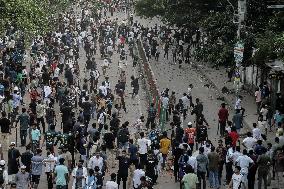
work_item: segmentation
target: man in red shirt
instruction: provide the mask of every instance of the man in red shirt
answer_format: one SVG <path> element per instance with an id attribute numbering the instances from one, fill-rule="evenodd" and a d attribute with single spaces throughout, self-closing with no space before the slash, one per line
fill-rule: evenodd
<path id="1" fill-rule="evenodd" d="M 195 139 L 196 133 L 196 129 L 192 127 L 192 123 L 190 121 L 188 124 L 188 128 L 185 129 L 185 133 L 188 140 L 188 145 L 190 146 L 191 150 L 193 150 Z"/>
<path id="2" fill-rule="evenodd" d="M 218 113 L 219 120 L 220 134 L 222 138 L 224 136 L 225 126 L 226 128 L 226 123 L 228 120 L 229 115 L 228 111 L 225 106 L 225 103 L 222 103 Z"/>
<path id="3" fill-rule="evenodd" d="M 231 131 L 229 134 L 230 138 L 231 136 L 232 142 L 232 146 L 235 147 L 236 147 L 237 142 L 239 138 L 239 134 L 237 132 L 235 127 L 233 127 L 232 126 Z"/>

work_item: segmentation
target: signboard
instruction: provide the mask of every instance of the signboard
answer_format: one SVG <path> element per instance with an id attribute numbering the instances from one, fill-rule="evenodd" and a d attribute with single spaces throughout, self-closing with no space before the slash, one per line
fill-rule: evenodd
<path id="1" fill-rule="evenodd" d="M 236 43 L 234 49 L 234 56 L 237 68 L 238 67 L 239 67 L 243 59 L 244 45 L 241 41 L 240 41 Z"/>

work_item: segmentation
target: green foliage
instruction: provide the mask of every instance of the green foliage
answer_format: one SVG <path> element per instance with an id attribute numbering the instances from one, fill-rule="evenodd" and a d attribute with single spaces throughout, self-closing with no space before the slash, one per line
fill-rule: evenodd
<path id="1" fill-rule="evenodd" d="M 51 0 L 53 1 L 45 0 L 0 0 L 0 18 L 1 16 L 0 25 L 0 31 L 2 35 L 8 26 L 13 26 L 24 34 L 27 39 L 35 35 L 43 34 L 53 29 L 55 23 L 54 22 L 53 18 L 58 12 L 63 11 L 69 6 L 70 0 Z"/>
<path id="2" fill-rule="evenodd" d="M 136 10 L 138 15 L 143 17 L 143 16 L 148 18 L 152 18 L 159 15 L 160 16 L 164 16 L 167 9 L 165 5 L 166 4 L 166 0 L 140 0 L 136 2 L 135 7 Z"/>
<path id="3" fill-rule="evenodd" d="M 48 3 L 44 1 L 26 0 L 4 0 L 3 3 L 4 6 L 2 14 L 1 27 L 3 29 L 5 29 L 5 26 L 11 25 L 24 32 L 24 33 L 35 34 L 41 33 L 46 31 L 48 27 L 49 22 L 48 21 L 48 11 L 46 11 L 47 4 Z"/>
<path id="4" fill-rule="evenodd" d="M 257 50 L 254 57 L 253 58 L 254 62 L 259 64 L 264 63 L 270 60 L 280 59 L 284 61 L 284 32 L 280 33 L 282 34 L 277 34 L 272 31 L 267 31 L 262 35 L 260 35 L 256 37 L 256 44 Z"/>

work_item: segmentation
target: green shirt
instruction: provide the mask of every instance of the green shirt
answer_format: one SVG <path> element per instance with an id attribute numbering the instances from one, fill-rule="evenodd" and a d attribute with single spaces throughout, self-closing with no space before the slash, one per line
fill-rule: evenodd
<path id="1" fill-rule="evenodd" d="M 56 185 L 59 186 L 66 186 L 67 184 L 65 176 L 65 174 L 68 174 L 68 170 L 66 166 L 64 165 L 58 165 L 55 167 L 56 179 Z"/>
<path id="2" fill-rule="evenodd" d="M 184 184 L 183 185 L 183 189 L 196 189 L 196 184 L 198 183 L 198 179 L 197 175 L 193 173 L 188 173 L 190 174 L 185 174 L 182 180 Z"/>
<path id="3" fill-rule="evenodd" d="M 25 112 L 25 113 L 20 114 L 18 118 L 18 120 L 20 123 L 20 130 L 27 130 L 29 126 L 30 119 L 29 115 Z"/>

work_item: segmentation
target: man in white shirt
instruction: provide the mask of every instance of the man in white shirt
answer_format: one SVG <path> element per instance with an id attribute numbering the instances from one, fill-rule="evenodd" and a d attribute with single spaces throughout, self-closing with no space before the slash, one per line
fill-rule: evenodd
<path id="1" fill-rule="evenodd" d="M 118 189 L 118 184 L 116 182 L 116 175 L 117 174 L 113 173 L 111 175 L 111 180 L 106 182 L 106 189 Z"/>
<path id="2" fill-rule="evenodd" d="M 254 163 L 254 161 L 249 157 L 246 155 L 248 154 L 246 149 L 243 150 L 243 155 L 240 155 L 237 159 L 235 163 L 235 164 L 240 166 L 241 168 L 241 173 L 243 176 L 245 186 L 247 186 L 248 183 L 247 178 L 249 167 L 253 165 Z"/>
<path id="3" fill-rule="evenodd" d="M 190 101 L 186 93 L 184 93 L 182 98 L 181 99 L 183 103 L 183 114 L 185 120 L 186 117 L 188 108 L 190 105 Z"/>
<path id="4" fill-rule="evenodd" d="M 242 106 L 241 104 L 242 100 L 242 96 L 238 96 L 238 97 L 235 104 L 235 110 L 239 110 L 243 113 L 241 114 L 244 115 L 245 110 Z"/>
<path id="5" fill-rule="evenodd" d="M 242 145 L 248 150 L 253 149 L 257 142 L 257 141 L 256 139 L 252 137 L 252 133 L 250 132 L 248 132 L 247 135 L 247 137 L 243 140 Z"/>
<path id="6" fill-rule="evenodd" d="M 92 169 L 94 170 L 96 166 L 98 166 L 100 170 L 100 172 L 102 172 L 103 164 L 104 166 L 104 161 L 102 157 L 101 157 L 99 152 L 97 152 L 95 156 L 94 154 L 90 159 L 88 165 L 88 169 Z"/>
<path id="7" fill-rule="evenodd" d="M 146 165 L 147 160 L 147 156 L 148 148 L 151 144 L 151 141 L 145 138 L 145 136 L 144 132 L 141 132 L 140 135 L 141 138 L 137 140 L 138 148 L 139 149 L 138 152 L 139 154 L 141 167 L 144 168 L 145 163 Z"/>
<path id="8" fill-rule="evenodd" d="M 99 88 L 99 91 L 104 97 L 107 96 L 107 88 L 105 82 L 102 82 L 102 84 Z"/>
<path id="9" fill-rule="evenodd" d="M 140 177 L 141 178 L 143 176 L 145 176 L 145 171 L 143 171 L 143 168 L 142 170 L 140 165 L 138 165 L 136 170 L 134 171 L 133 176 L 133 185 L 134 189 L 137 189 L 141 183 Z"/>
<path id="10" fill-rule="evenodd" d="M 236 161 L 238 158 L 238 157 L 242 155 L 242 153 L 240 151 L 240 146 L 236 146 L 236 149 L 232 155 L 232 157 L 234 165 L 235 165 Z"/>
<path id="11" fill-rule="evenodd" d="M 234 172 L 234 174 L 232 176 L 231 182 L 229 183 L 229 187 L 227 188 L 238 189 L 243 187 L 240 187 L 240 183 L 241 184 L 243 179 L 243 175 L 240 172 L 241 168 L 240 166 L 236 166 Z"/>
<path id="12" fill-rule="evenodd" d="M 72 189 L 80 188 L 85 186 L 87 177 L 88 177 L 88 173 L 86 167 L 83 167 L 84 160 L 83 162 L 83 160 L 79 160 L 78 165 L 77 163 L 77 167 L 74 168 L 72 172 L 73 182 Z"/>
<path id="13" fill-rule="evenodd" d="M 262 136 L 260 135 L 262 134 L 260 129 L 258 128 L 256 123 L 253 123 L 253 128 L 255 129 L 252 130 L 253 138 L 255 138 L 257 140 L 262 140 Z"/>
<path id="14" fill-rule="evenodd" d="M 197 173 L 197 162 L 196 157 L 192 156 L 192 151 L 189 151 L 188 155 L 188 159 L 187 163 L 191 166 L 195 173 Z"/>

